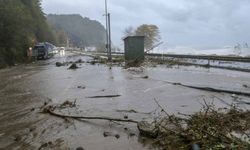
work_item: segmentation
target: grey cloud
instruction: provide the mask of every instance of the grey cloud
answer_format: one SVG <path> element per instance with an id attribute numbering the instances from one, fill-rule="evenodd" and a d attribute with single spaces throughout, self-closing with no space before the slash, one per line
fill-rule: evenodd
<path id="1" fill-rule="evenodd" d="M 238 42 L 250 42 L 250 32 L 249 28 L 250 24 L 249 16 L 250 12 L 250 0 L 238 0 L 240 1 L 232 0 L 145 0 L 141 1 L 137 0 L 109 0 L 109 7 L 112 17 L 112 28 L 113 42 L 117 45 L 121 45 L 122 41 L 120 40 L 122 36 L 124 28 L 128 26 L 137 26 L 144 23 L 149 23 L 158 25 L 160 29 L 163 40 L 171 45 L 190 46 L 196 47 L 217 46 L 232 45 Z M 84 16 L 99 20 L 104 24 L 105 20 L 103 16 L 104 10 L 103 3 L 104 5 L 104 0 L 56 0 L 43 0 L 43 7 L 46 13 L 79 13 Z"/>

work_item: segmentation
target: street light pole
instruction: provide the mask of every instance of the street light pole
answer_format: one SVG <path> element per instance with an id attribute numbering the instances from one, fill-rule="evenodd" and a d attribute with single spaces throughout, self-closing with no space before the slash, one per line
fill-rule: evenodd
<path id="1" fill-rule="evenodd" d="M 112 53 L 111 55 L 112 51 L 112 47 L 111 49 L 112 44 L 111 39 L 111 30 L 110 17 L 110 13 L 108 13 L 108 29 L 109 33 L 108 31 L 109 35 L 109 40 L 108 38 L 109 44 L 109 55 L 108 60 L 111 61 L 112 61 Z"/>
<path id="2" fill-rule="evenodd" d="M 111 36 L 110 21 L 110 14 L 108 12 L 107 0 L 105 0 L 105 10 L 106 24 L 106 46 L 108 59 L 110 62 L 112 58 L 111 57 Z"/>
<path id="3" fill-rule="evenodd" d="M 107 0 L 105 0 L 105 12 L 106 26 L 106 47 L 105 45 L 107 52 L 108 57 L 109 55 L 109 41 L 108 28 L 108 17 L 107 4 Z"/>

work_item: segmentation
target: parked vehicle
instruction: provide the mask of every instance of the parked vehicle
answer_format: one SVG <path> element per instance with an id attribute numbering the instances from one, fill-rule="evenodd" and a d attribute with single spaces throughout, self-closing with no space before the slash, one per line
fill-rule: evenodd
<path id="1" fill-rule="evenodd" d="M 59 49 L 58 47 L 59 51 L 65 51 L 67 49 L 64 47 L 59 47 Z"/>
<path id="2" fill-rule="evenodd" d="M 50 58 L 54 55 L 56 48 L 53 44 L 46 42 L 42 43 L 40 43 L 35 46 L 34 45 L 33 52 L 33 57 L 36 57 L 38 59 L 46 59 Z"/>

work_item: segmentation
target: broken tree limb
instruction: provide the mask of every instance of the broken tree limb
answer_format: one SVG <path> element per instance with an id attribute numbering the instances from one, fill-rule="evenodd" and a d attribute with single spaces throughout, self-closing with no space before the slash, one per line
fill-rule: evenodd
<path id="1" fill-rule="evenodd" d="M 243 104 L 250 105 L 250 102 L 248 102 L 240 100 L 233 100 L 240 104 Z"/>
<path id="2" fill-rule="evenodd" d="M 119 119 L 115 118 L 103 117 L 95 117 L 79 116 L 74 116 L 62 114 L 57 113 L 50 109 L 49 108 L 46 112 L 50 114 L 51 115 L 62 118 L 68 118 L 77 119 L 92 120 L 105 120 L 110 121 L 123 122 L 134 123 L 138 124 L 138 121 L 133 120 L 129 119 Z"/>
<path id="3" fill-rule="evenodd" d="M 181 86 L 187 87 L 195 89 L 207 91 L 214 92 L 224 93 L 233 94 L 245 96 L 250 97 L 250 93 L 243 92 L 239 91 L 227 90 L 223 89 L 219 89 L 208 87 L 201 87 L 195 86 L 185 85 L 181 84 Z"/>
<path id="4" fill-rule="evenodd" d="M 167 81 L 162 80 L 158 80 L 156 81 L 160 81 L 173 85 L 180 86 L 194 89 L 206 91 L 213 92 L 221 93 L 234 94 L 243 96 L 250 97 L 250 93 L 238 91 L 228 90 L 224 89 L 220 89 L 209 87 L 205 87 L 190 85 L 188 85 L 180 83 Z"/>
<path id="5" fill-rule="evenodd" d="M 212 96 L 217 99 L 223 103 L 224 104 L 231 107 L 233 105 L 231 104 L 230 104 L 221 98 L 218 97 L 214 95 Z"/>
<path id="6" fill-rule="evenodd" d="M 139 112 L 133 109 L 129 110 L 116 110 L 116 112 L 127 113 L 131 113 L 140 114 L 144 114 L 148 115 L 152 113 L 150 112 Z"/>
<path id="7" fill-rule="evenodd" d="M 161 111 L 165 113 L 169 118 L 170 116 L 165 110 L 159 103 L 155 98 L 154 100 L 156 104 L 157 104 L 160 109 L 161 107 Z"/>
<path id="8" fill-rule="evenodd" d="M 89 98 L 111 98 L 120 97 L 122 95 L 105 95 L 103 96 L 96 96 L 86 97 Z"/>

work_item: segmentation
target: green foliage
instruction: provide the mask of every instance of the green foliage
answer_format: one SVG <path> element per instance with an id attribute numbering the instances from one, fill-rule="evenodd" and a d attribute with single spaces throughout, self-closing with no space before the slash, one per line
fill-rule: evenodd
<path id="1" fill-rule="evenodd" d="M 55 42 L 53 35 L 48 25 L 47 25 L 45 16 L 41 9 L 41 5 L 40 0 L 0 0 L 0 60 L 1 66 L 9 65 L 13 65 L 18 62 L 22 62 L 26 60 L 26 52 L 28 48 L 34 45 L 36 41 L 42 42 L 45 41 L 51 42 Z"/>
<path id="2" fill-rule="evenodd" d="M 47 20 L 49 24 L 53 27 L 53 29 L 57 36 L 57 39 L 61 45 L 65 44 L 65 38 L 69 37 L 70 43 L 74 46 L 80 47 L 97 46 L 101 45 L 106 42 L 105 41 L 105 28 L 97 21 L 91 20 L 88 18 L 84 18 L 79 15 L 52 15 L 52 14 L 47 16 Z"/>

